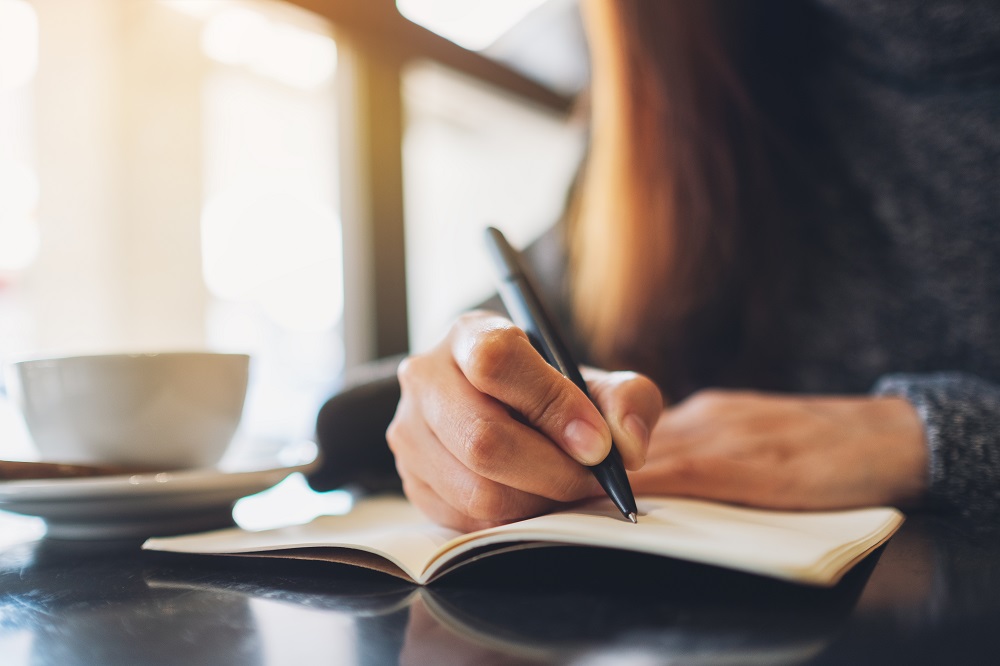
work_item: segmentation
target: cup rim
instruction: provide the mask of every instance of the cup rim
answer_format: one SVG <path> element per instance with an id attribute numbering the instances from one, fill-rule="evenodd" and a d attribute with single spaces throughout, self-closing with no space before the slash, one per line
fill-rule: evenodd
<path id="1" fill-rule="evenodd" d="M 136 359 L 175 358 L 188 357 L 192 358 L 217 357 L 243 358 L 249 361 L 252 358 L 250 354 L 242 352 L 229 352 L 205 350 L 170 350 L 166 351 L 143 351 L 111 352 L 87 354 L 76 354 L 45 356 L 26 356 L 8 361 L 6 365 L 10 367 L 31 365 L 36 363 L 67 362 L 121 358 Z"/>

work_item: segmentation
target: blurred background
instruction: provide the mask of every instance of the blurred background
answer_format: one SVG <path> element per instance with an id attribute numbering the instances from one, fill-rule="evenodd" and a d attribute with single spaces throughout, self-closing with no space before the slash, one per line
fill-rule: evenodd
<path id="1" fill-rule="evenodd" d="M 584 147 L 584 128 L 573 102 L 588 80 L 586 52 L 575 0 L 87 0 L 0 0 L 0 363 L 31 356 L 103 352 L 202 349 L 248 352 L 254 357 L 244 428 L 252 434 L 284 437 L 311 434 L 318 407 L 352 369 L 368 360 L 430 347 L 457 313 L 492 293 L 492 274 L 481 245 L 482 227 L 497 223 L 518 244 L 526 244 L 558 219 Z M 18 457 L 18 425 L 3 403 L 0 457 Z"/>

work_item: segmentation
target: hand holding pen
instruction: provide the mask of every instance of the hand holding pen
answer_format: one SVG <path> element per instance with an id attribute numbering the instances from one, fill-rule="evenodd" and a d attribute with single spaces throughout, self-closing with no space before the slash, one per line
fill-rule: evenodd
<path id="1" fill-rule="evenodd" d="M 527 335 L 532 345 L 547 362 L 575 385 L 588 399 L 592 399 L 579 367 L 548 308 L 542 301 L 540 289 L 535 283 L 520 255 L 508 242 L 500 231 L 491 227 L 486 230 L 486 241 L 498 273 L 498 286 L 501 298 L 513 320 Z M 637 507 L 620 453 L 612 440 L 608 454 L 595 464 L 585 463 L 623 516 L 633 523 L 637 523 Z"/>
<path id="2" fill-rule="evenodd" d="M 642 467 L 650 433 L 662 410 L 661 394 L 651 381 L 633 373 L 584 372 L 594 401 L 543 359 L 522 330 L 504 317 L 488 312 L 471 312 L 459 318 L 444 339 L 428 352 L 410 357 L 400 367 L 401 401 L 387 435 L 408 497 L 436 522 L 461 530 L 476 529 L 544 513 L 562 503 L 606 494 L 588 467 L 604 461 L 611 449 L 612 436 L 627 470 Z"/>

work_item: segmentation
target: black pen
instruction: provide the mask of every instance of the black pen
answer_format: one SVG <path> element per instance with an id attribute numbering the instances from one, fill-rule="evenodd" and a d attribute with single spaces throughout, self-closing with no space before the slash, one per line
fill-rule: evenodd
<path id="1" fill-rule="evenodd" d="M 507 241 L 499 230 L 489 227 L 486 231 L 486 240 L 500 277 L 498 282 L 500 297 L 516 325 L 525 331 L 533 345 L 548 363 L 569 379 L 593 402 L 581 373 L 567 346 L 559 335 L 554 320 L 548 313 L 540 298 L 540 294 L 524 267 L 519 254 Z M 637 506 L 619 452 L 612 441 L 611 450 L 604 460 L 589 468 L 612 501 L 625 517 L 633 523 L 637 523 Z"/>

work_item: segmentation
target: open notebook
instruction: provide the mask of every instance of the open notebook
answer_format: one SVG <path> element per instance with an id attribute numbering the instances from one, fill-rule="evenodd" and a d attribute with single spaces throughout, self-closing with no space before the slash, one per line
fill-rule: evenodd
<path id="1" fill-rule="evenodd" d="M 696 500 L 659 497 L 639 497 L 639 524 L 626 522 L 607 499 L 596 500 L 562 511 L 466 535 L 435 525 L 404 499 L 387 497 L 361 501 L 345 516 L 323 516 L 307 524 L 257 532 L 234 528 L 192 535 L 149 539 L 142 547 L 151 550 L 204 554 L 246 555 L 341 562 L 381 571 L 424 585 L 471 561 L 512 551 L 544 546 L 575 545 L 635 551 L 720 566 L 811 585 L 828 586 L 835 584 L 852 566 L 887 540 L 904 520 L 901 513 L 889 507 L 830 512 L 780 512 L 732 506 Z"/>

